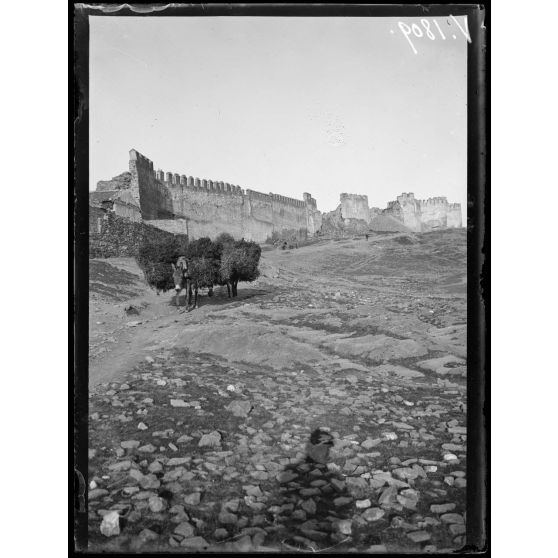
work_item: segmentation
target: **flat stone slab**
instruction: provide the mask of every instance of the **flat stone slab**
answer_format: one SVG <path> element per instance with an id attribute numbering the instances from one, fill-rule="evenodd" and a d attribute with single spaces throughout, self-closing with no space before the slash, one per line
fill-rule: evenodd
<path id="1" fill-rule="evenodd" d="M 337 353 L 343 356 L 365 358 L 377 361 L 388 361 L 392 359 L 415 357 L 419 357 L 427 354 L 427 349 L 417 342 L 411 339 L 399 339 L 382 334 L 380 335 L 367 335 L 360 337 L 355 337 L 338 339 L 330 343 L 328 348 L 332 349 Z"/>
<path id="2" fill-rule="evenodd" d="M 462 358 L 451 355 L 440 357 L 419 362 L 417 365 L 420 368 L 431 371 L 439 375 L 447 375 L 466 376 L 466 361 Z"/>
<path id="3" fill-rule="evenodd" d="M 413 378 L 424 377 L 424 374 L 422 372 L 410 369 L 402 366 L 389 364 L 385 364 L 375 368 L 374 371 L 378 372 L 382 374 L 385 373 L 403 378 Z"/>

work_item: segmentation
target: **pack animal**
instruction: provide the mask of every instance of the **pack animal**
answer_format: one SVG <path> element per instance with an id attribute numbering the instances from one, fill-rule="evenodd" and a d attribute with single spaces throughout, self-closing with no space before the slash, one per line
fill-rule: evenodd
<path id="1" fill-rule="evenodd" d="M 200 267 L 207 265 L 206 258 L 197 258 L 189 259 L 184 256 L 178 258 L 176 265 L 171 263 L 173 271 L 173 281 L 175 285 L 176 297 L 176 306 L 179 306 L 179 297 L 180 293 L 184 288 L 186 291 L 187 303 L 186 303 L 188 310 L 197 308 L 198 293 L 199 289 L 204 287 L 208 289 L 208 297 L 213 297 L 213 284 L 205 282 L 199 277 L 204 274 L 200 272 Z M 192 296 L 194 296 L 193 305 L 192 304 Z"/>
<path id="2" fill-rule="evenodd" d="M 188 260 L 182 256 L 177 259 L 177 264 L 171 263 L 173 274 L 173 280 L 175 287 L 176 294 L 175 301 L 175 305 L 179 307 L 179 298 L 180 292 L 184 289 L 186 290 L 187 302 L 187 306 L 190 306 L 192 295 L 192 281 L 188 273 Z"/>

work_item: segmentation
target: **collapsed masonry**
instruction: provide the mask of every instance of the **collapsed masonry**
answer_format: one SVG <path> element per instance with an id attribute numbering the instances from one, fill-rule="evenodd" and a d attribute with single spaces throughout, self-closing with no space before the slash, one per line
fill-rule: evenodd
<path id="1" fill-rule="evenodd" d="M 458 228 L 462 226 L 461 213 L 461 207 L 459 203 L 448 203 L 447 198 L 443 197 L 430 198 L 426 200 L 416 200 L 413 193 L 403 193 L 394 201 L 390 201 L 386 209 L 382 210 L 378 208 L 368 206 L 368 196 L 342 193 L 340 197 L 340 204 L 336 210 L 323 215 L 322 233 L 334 233 L 340 230 L 349 234 L 362 234 L 369 231 L 378 232 L 427 232 L 433 230 L 449 228 Z"/>

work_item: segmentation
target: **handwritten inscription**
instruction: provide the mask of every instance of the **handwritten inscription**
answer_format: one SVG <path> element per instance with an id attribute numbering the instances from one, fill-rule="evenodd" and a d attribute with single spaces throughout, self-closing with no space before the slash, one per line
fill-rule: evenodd
<path id="1" fill-rule="evenodd" d="M 417 39 L 427 39 L 433 41 L 437 39 L 445 41 L 447 39 L 456 40 L 458 32 L 446 35 L 437 20 L 421 19 L 420 24 L 414 23 L 410 25 L 401 21 L 398 22 L 398 26 L 411 48 L 414 54 L 419 54 L 414 43 Z M 471 39 L 468 27 L 467 18 L 463 17 L 463 26 L 453 15 L 449 15 L 451 19 L 468 42 L 471 43 Z"/>

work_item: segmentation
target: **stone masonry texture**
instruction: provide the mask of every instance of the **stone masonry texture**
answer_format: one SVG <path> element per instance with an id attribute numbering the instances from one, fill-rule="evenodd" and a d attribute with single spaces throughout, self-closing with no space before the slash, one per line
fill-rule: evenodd
<path id="1" fill-rule="evenodd" d="M 402 225 L 401 229 L 416 232 L 461 227 L 461 205 L 456 203 L 449 203 L 444 196 L 420 200 L 414 198 L 414 193 L 404 193 L 388 203 L 387 209 L 369 208 L 367 195 L 344 193 L 340 194 L 340 204 L 335 211 L 322 214 L 317 208 L 317 201 L 307 192 L 301 200 L 272 193 L 264 193 L 220 181 L 155 169 L 152 161 L 133 148 L 129 153 L 129 170 L 108 181 L 99 181 L 95 192 L 90 193 L 90 245 L 93 253 L 120 252 L 133 253 L 137 251 L 138 239 L 145 235 L 156 236 L 160 233 L 183 234 L 193 239 L 205 236 L 213 238 L 225 231 L 237 239 L 243 238 L 260 242 L 297 232 L 299 237 L 329 234 L 363 234 L 370 230 L 372 222 L 382 215 Z M 117 248 L 109 248 L 112 241 Z M 127 220 L 135 222 L 123 224 Z"/>

